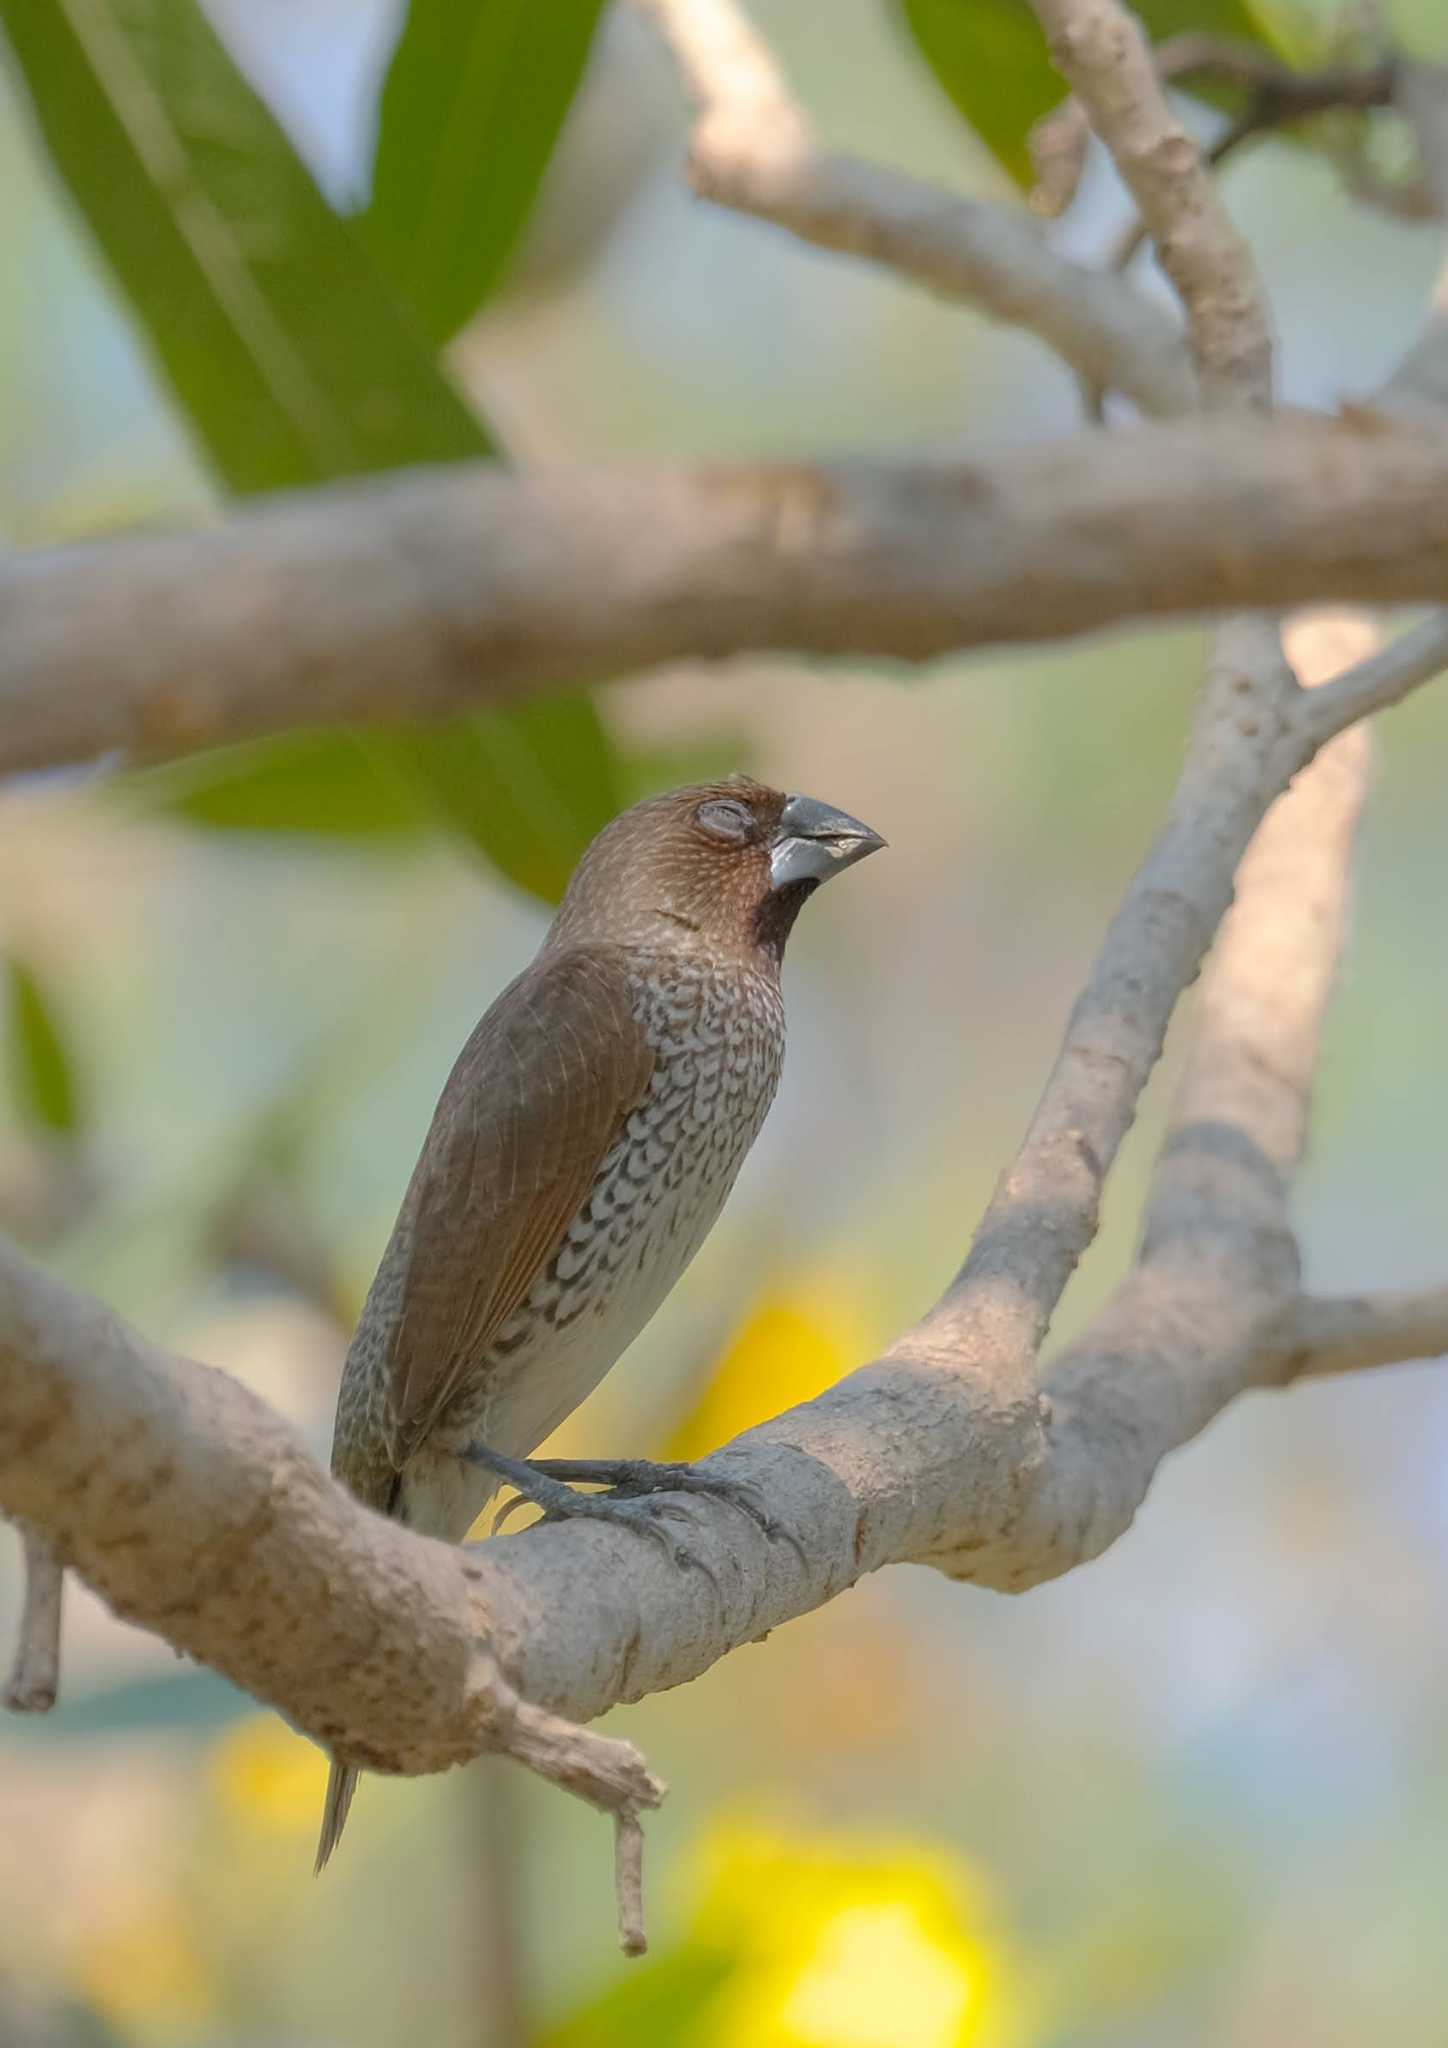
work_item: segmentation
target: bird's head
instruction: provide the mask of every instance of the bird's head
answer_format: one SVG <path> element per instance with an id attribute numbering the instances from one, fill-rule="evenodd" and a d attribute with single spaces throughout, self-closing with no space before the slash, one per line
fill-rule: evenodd
<path id="1" fill-rule="evenodd" d="M 714 784 L 688 786 L 640 803 L 610 822 L 587 849 L 569 885 L 551 934 L 553 943 L 604 939 L 624 943 L 661 942 L 729 957 L 778 962 L 800 907 L 820 884 L 886 843 L 857 819 L 814 798 L 782 792 L 739 775 Z"/>

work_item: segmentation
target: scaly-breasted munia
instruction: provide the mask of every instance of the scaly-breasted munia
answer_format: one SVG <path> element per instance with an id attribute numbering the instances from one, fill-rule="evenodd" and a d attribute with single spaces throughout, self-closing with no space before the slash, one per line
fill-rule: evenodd
<path id="1" fill-rule="evenodd" d="M 779 966 L 800 906 L 821 882 L 884 844 L 867 826 L 815 800 L 737 778 L 644 801 L 612 821 L 585 852 L 537 956 L 485 1013 L 449 1076 L 347 1356 L 339 1400 L 331 1468 L 362 1501 L 422 1532 L 459 1542 L 502 1482 L 556 1515 L 610 1516 L 660 1535 L 661 1492 L 730 1489 L 682 1465 L 526 1462 L 528 1455 L 595 1387 L 667 1296 L 714 1223 L 776 1091 L 785 1045 Z M 337 1842 L 355 1783 L 355 1768 L 333 1762 L 318 1853 L 319 1870 Z M 574 1493 L 567 1480 L 608 1484 L 608 1493 Z"/>

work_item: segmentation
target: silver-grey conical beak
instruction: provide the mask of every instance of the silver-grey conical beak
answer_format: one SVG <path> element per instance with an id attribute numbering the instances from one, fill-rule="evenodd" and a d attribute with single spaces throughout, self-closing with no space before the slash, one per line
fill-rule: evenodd
<path id="1" fill-rule="evenodd" d="M 794 793 L 788 797 L 775 832 L 771 850 L 771 882 L 774 890 L 803 881 L 821 882 L 887 844 L 883 838 L 857 819 L 818 800 Z"/>

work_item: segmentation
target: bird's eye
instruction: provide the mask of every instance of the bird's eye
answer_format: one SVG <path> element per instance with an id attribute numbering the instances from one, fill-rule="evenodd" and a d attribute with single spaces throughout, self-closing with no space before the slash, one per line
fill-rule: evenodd
<path id="1" fill-rule="evenodd" d="M 697 822 L 710 837 L 730 843 L 738 844 L 748 839 L 755 828 L 753 816 L 745 805 L 732 799 L 713 799 L 701 804 L 696 813 Z"/>

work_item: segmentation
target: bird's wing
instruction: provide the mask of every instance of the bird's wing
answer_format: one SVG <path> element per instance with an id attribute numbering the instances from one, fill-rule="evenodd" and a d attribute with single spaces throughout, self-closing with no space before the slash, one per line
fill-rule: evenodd
<path id="1" fill-rule="evenodd" d="M 403 1206 L 411 1244 L 390 1352 L 394 1409 L 402 1444 L 416 1444 L 528 1292 L 557 1249 L 627 1118 L 647 1092 L 655 1058 L 633 1014 L 622 958 L 613 949 L 581 947 L 540 958 L 505 990 L 482 1019 L 459 1057 L 441 1097 Z"/>

